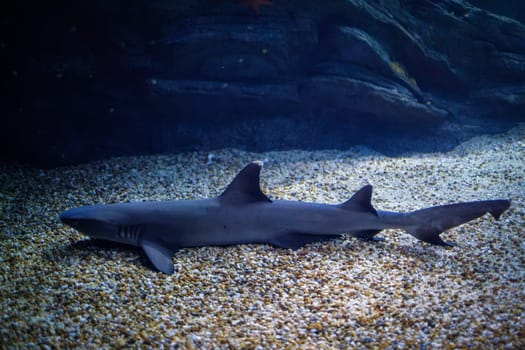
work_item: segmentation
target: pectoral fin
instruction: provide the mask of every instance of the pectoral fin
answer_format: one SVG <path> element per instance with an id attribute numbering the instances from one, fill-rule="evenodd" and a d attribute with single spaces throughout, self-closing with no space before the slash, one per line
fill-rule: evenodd
<path id="1" fill-rule="evenodd" d="M 155 268 L 164 273 L 169 274 L 173 274 L 174 272 L 173 255 L 176 250 L 166 247 L 161 241 L 149 240 L 141 241 L 141 245 L 150 260 L 155 267 Z"/>

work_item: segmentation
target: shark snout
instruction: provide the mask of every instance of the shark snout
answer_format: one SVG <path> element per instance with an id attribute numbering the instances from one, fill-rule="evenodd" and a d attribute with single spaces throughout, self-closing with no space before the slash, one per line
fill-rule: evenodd
<path id="1" fill-rule="evenodd" d="M 61 222 L 69 226 L 74 227 L 78 225 L 79 223 L 79 218 L 75 215 L 74 211 L 72 214 L 72 210 L 67 210 L 59 215 L 59 218 Z"/>
<path id="2" fill-rule="evenodd" d="M 67 210 L 60 214 L 59 218 L 61 222 L 78 230 L 80 225 L 84 226 L 87 222 L 91 221 L 95 218 L 93 214 L 93 210 L 89 207 L 79 207 Z"/>
<path id="3" fill-rule="evenodd" d="M 91 237 L 105 237 L 107 236 L 112 237 L 118 229 L 118 225 L 111 222 L 112 217 L 108 213 L 107 207 L 100 205 L 89 206 L 79 207 L 67 210 L 60 214 L 59 218 L 62 223 L 82 233 Z"/>

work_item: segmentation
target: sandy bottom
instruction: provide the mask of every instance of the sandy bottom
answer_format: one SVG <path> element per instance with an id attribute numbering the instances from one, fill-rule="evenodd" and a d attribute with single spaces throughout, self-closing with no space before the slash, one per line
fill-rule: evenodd
<path id="1" fill-rule="evenodd" d="M 463 144 L 451 152 L 389 158 L 360 147 L 342 151 L 249 153 L 231 149 L 214 152 L 113 159 L 79 166 L 44 171 L 11 164 L 0 164 L 0 342 L 3 348 L 142 348 L 146 347 L 183 348 L 391 348 L 431 349 L 454 348 L 525 348 L 525 127 L 521 126 L 503 135 L 478 137 Z M 262 188 L 272 198 L 334 203 L 343 202 L 365 183 L 374 185 L 373 205 L 378 209 L 405 211 L 451 202 L 502 198 L 512 200 L 512 206 L 497 222 L 488 215 L 442 234 L 442 238 L 458 243 L 456 248 L 442 248 L 423 243 L 403 232 L 389 229 L 379 234 L 386 239 L 380 242 L 367 242 L 348 237 L 328 242 L 311 244 L 296 251 L 260 245 L 182 249 L 174 257 L 176 272 L 170 276 L 154 271 L 143 252 L 138 248 L 96 243 L 58 222 L 58 214 L 67 208 L 96 203 L 203 198 L 218 195 L 245 164 L 256 159 L 263 159 Z"/>

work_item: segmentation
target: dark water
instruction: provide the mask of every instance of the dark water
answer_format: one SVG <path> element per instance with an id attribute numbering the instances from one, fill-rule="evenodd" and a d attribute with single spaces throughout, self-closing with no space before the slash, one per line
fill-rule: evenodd
<path id="1" fill-rule="evenodd" d="M 110 1 L 44 2 L 35 1 L 13 4 L 1 15 L 2 35 L 0 39 L 3 113 L 1 133 L 2 159 L 20 161 L 44 167 L 76 163 L 115 156 L 215 149 L 233 147 L 253 151 L 289 149 L 344 149 L 356 144 L 364 144 L 390 156 L 410 152 L 444 151 L 477 134 L 502 132 L 525 119 L 524 57 L 525 45 L 524 9 L 521 2 L 456 1 L 426 2 L 369 1 L 364 7 L 357 1 L 275 1 L 270 5 L 254 1 L 214 0 L 186 1 Z"/>

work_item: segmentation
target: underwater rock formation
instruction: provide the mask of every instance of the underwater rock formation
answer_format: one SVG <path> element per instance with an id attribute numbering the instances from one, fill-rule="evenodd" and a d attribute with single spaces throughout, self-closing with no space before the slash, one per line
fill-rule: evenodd
<path id="1" fill-rule="evenodd" d="M 3 157 L 46 164 L 69 163 L 113 155 L 172 151 L 185 148 L 250 147 L 267 149 L 287 147 L 344 147 L 363 142 L 391 155 L 411 149 L 422 150 L 420 141 L 409 145 L 414 135 L 440 141 L 438 149 L 448 149 L 457 142 L 480 132 L 496 132 L 525 117 L 525 26 L 519 21 L 489 12 L 459 0 L 375 1 L 342 0 L 318 1 L 265 1 L 199 0 L 188 2 L 161 0 L 126 3 L 107 1 L 50 4 L 16 5 L 4 15 L 3 26 L 7 35 L 1 43 L 7 63 L 3 69 L 3 87 L 9 123 L 2 141 L 12 150 Z M 293 133 L 306 127 L 320 132 L 310 132 L 308 142 Z M 376 142 L 386 137 L 404 145 L 402 149 Z M 269 137 L 269 131 L 285 127 L 275 134 L 288 137 Z"/>

